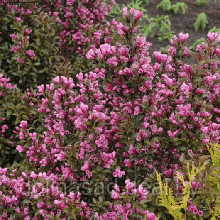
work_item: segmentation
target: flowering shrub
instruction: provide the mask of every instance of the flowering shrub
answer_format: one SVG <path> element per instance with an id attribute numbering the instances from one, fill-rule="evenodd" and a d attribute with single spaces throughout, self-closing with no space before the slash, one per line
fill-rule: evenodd
<path id="1" fill-rule="evenodd" d="M 81 72 L 76 75 L 77 83 L 72 77 L 57 76 L 48 84 L 38 86 L 38 94 L 27 93 L 30 101 L 34 95 L 38 101 L 33 106 L 39 113 L 38 119 L 44 119 L 42 132 L 35 132 L 26 119 L 21 122 L 14 132 L 20 140 L 16 148 L 24 157 L 24 161 L 9 168 L 1 169 L 1 218 L 30 219 L 38 219 L 38 217 L 46 219 L 93 219 L 155 219 L 163 214 L 170 216 L 166 207 L 162 207 L 153 190 L 157 179 L 153 168 L 163 176 L 162 181 L 170 182 L 174 179 L 176 170 L 180 169 L 181 159 L 180 155 L 189 150 L 190 154 L 206 154 L 204 145 L 212 141 L 217 144 L 219 137 L 219 123 L 218 82 L 219 74 L 215 72 L 219 62 L 217 58 L 220 50 L 216 43 L 220 41 L 220 36 L 216 33 L 209 33 L 207 44 L 197 45 L 198 54 L 191 53 L 184 44 L 189 35 L 181 33 L 171 41 L 172 45 L 169 50 L 170 56 L 154 52 L 157 62 L 152 66 L 150 57 L 147 51 L 151 44 L 146 42 L 146 38 L 139 35 L 135 39 L 133 35 L 137 29 L 137 21 L 143 14 L 131 8 L 130 13 L 124 7 L 123 12 L 125 16 L 124 24 L 113 21 L 105 33 L 113 33 L 113 41 L 108 36 L 100 46 L 92 45 L 86 54 L 87 59 L 91 60 L 99 66 L 95 70 L 85 74 Z M 186 64 L 182 67 L 182 59 L 191 54 L 197 58 L 198 64 L 192 67 Z M 151 182 L 146 189 L 142 188 L 147 181 Z M 121 41 L 112 43 L 118 35 Z M 22 187 L 19 191 L 16 180 Z M 102 192 L 103 188 L 111 193 Z M 113 182 L 114 189 L 109 189 Z M 47 181 L 51 182 L 47 188 Z M 197 188 L 194 182 L 193 189 Z"/>
<path id="2" fill-rule="evenodd" d="M 33 106 L 37 99 L 28 96 L 29 91 L 36 91 L 38 85 L 50 83 L 51 79 L 59 75 L 65 75 L 72 76 L 75 81 L 75 77 L 77 70 L 84 71 L 94 65 L 90 62 L 82 57 L 81 53 L 85 53 L 84 49 L 88 46 L 90 34 L 85 30 L 76 33 L 75 24 L 71 19 L 73 18 L 66 6 L 61 12 L 53 12 L 49 11 L 52 6 L 48 4 L 42 7 L 36 6 L 30 7 L 18 7 L 18 5 L 9 5 L 4 1 L 0 0 L 0 6 L 2 9 L 2 14 L 7 15 L 2 19 L 0 37 L 2 58 L 0 62 L 0 72 L 6 78 L 10 79 L 10 84 L 17 84 L 17 91 L 7 93 L 7 97 L 3 98 L 9 103 L 1 102 L 2 107 L 2 118 L 6 118 L 7 123 L 3 127 L 5 138 L 1 145 L 1 151 L 2 159 L 0 162 L 1 167 L 7 167 L 12 164 L 9 157 L 11 155 L 14 156 L 10 159 L 19 162 L 20 155 L 13 146 L 19 140 L 14 138 L 14 134 L 15 126 L 23 120 L 28 120 L 35 132 L 42 132 L 42 119 L 38 117 L 38 112 Z M 86 10 L 91 10 L 90 4 L 83 3 L 84 11 L 74 6 L 79 2 L 67 2 L 68 7 L 75 10 L 74 16 L 78 19 L 80 25 L 86 21 L 86 27 L 94 25 L 91 31 L 95 32 L 103 27 L 101 26 L 95 27 L 96 23 L 102 22 L 100 11 L 104 11 L 103 9 L 104 5 L 97 1 L 93 8 L 99 18 L 95 16 L 93 19 L 86 20 L 87 17 L 80 15 Z M 66 57 L 64 44 L 68 35 L 74 35 L 68 41 L 72 41 L 75 49 L 70 52 L 75 55 L 70 58 Z M 76 38 L 74 34 L 83 38 L 82 34 L 89 34 L 89 36 L 84 43 Z M 91 38 L 97 43 L 99 38 L 95 36 Z M 58 11 L 60 2 L 54 9 Z M 28 109 L 31 105 L 32 109 Z M 81 31 L 82 29 L 76 30 Z"/>

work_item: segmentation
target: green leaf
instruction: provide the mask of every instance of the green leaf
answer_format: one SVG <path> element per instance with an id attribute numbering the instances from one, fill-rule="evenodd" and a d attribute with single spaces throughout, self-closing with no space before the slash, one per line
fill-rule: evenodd
<path id="1" fill-rule="evenodd" d="M 141 200 L 140 203 L 141 204 L 143 204 L 149 202 L 151 200 L 143 199 L 145 200 Z"/>
<path id="2" fill-rule="evenodd" d="M 49 214 L 46 214 L 46 218 L 47 217 L 52 220 L 54 220 L 54 216 Z"/>
<path id="3" fill-rule="evenodd" d="M 23 203 L 31 203 L 31 201 L 27 199 L 26 199 L 21 202 Z"/>
<path id="4" fill-rule="evenodd" d="M 181 147 L 180 150 L 184 152 L 188 150 L 187 149 L 186 147 Z"/>
<path id="5" fill-rule="evenodd" d="M 21 118 L 17 118 L 15 121 L 15 126 L 19 124 L 21 120 L 19 119 Z"/>
<path id="6" fill-rule="evenodd" d="M 11 110 L 7 110 L 7 117 L 12 114 L 12 111 Z"/>
<path id="7" fill-rule="evenodd" d="M 110 204 L 110 202 L 109 201 L 105 201 L 104 203 L 103 201 L 103 206 L 106 206 Z"/>
<path id="8" fill-rule="evenodd" d="M 98 196 L 100 197 L 98 198 L 100 203 L 103 203 L 103 197 L 102 196 Z"/>
<path id="9" fill-rule="evenodd" d="M 42 64 L 38 62 L 36 62 L 35 61 L 34 66 L 38 66 Z"/>
<path id="10" fill-rule="evenodd" d="M 29 117 L 26 115 L 22 115 L 22 119 L 27 121 L 28 119 L 29 121 Z"/>

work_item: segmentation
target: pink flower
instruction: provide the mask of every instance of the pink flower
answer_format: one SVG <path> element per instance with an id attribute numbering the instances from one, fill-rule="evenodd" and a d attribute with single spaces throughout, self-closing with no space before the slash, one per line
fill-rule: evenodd
<path id="1" fill-rule="evenodd" d="M 73 5 L 76 0 L 67 0 L 66 3 L 68 5 Z"/>
<path id="2" fill-rule="evenodd" d="M 91 49 L 87 52 L 86 57 L 88 59 L 94 60 L 95 58 L 95 54 L 93 49 Z"/>
<path id="3" fill-rule="evenodd" d="M 134 22 L 136 22 L 143 16 L 143 12 L 137 11 L 139 10 L 134 10 Z"/>
<path id="4" fill-rule="evenodd" d="M 62 203 L 62 202 L 58 200 L 54 200 L 54 204 L 57 205 L 61 205 Z"/>
<path id="5" fill-rule="evenodd" d="M 146 196 L 149 192 L 145 189 L 144 189 L 142 184 L 140 184 L 137 190 L 137 193 L 142 197 L 145 199 L 146 199 Z"/>
<path id="6" fill-rule="evenodd" d="M 196 189 L 200 188 L 198 187 L 202 187 L 202 186 L 200 182 L 192 182 L 191 187 L 191 188 Z"/>
<path id="7" fill-rule="evenodd" d="M 134 145 L 130 145 L 129 151 L 128 152 L 130 155 L 135 154 L 137 153 L 136 149 L 132 146 Z"/>
<path id="8" fill-rule="evenodd" d="M 57 18 L 59 14 L 59 12 L 53 12 L 55 18 Z"/>
<path id="9" fill-rule="evenodd" d="M 153 167 L 151 164 L 146 166 L 148 167 L 146 168 L 152 169 Z"/>
<path id="10" fill-rule="evenodd" d="M 170 170 L 164 171 L 165 176 L 169 178 L 171 178 L 173 174 L 173 170 L 172 169 L 168 169 Z"/>
<path id="11" fill-rule="evenodd" d="M 193 158 L 194 154 L 192 150 L 190 149 L 189 148 L 188 152 Z"/>
<path id="12" fill-rule="evenodd" d="M 37 87 L 39 92 L 40 93 L 44 93 L 44 85 L 39 86 Z"/>
<path id="13" fill-rule="evenodd" d="M 122 11 L 126 18 L 128 18 L 127 11 L 127 7 L 124 7 L 122 10 Z"/>
<path id="14" fill-rule="evenodd" d="M 213 33 L 215 32 L 209 32 L 207 35 L 208 38 L 210 42 L 213 42 L 215 39 L 217 43 L 218 42 L 220 38 L 220 34 L 219 36 L 218 32 Z"/>
<path id="15" fill-rule="evenodd" d="M 90 167 L 89 161 L 86 161 L 82 167 L 81 168 L 82 171 L 85 171 L 89 169 Z"/>
<path id="16" fill-rule="evenodd" d="M 12 45 L 11 51 L 16 52 L 18 50 L 13 46 Z"/>
<path id="17" fill-rule="evenodd" d="M 86 170 L 86 175 L 87 173 L 88 178 L 92 177 L 92 172 L 90 170 Z"/>
<path id="18" fill-rule="evenodd" d="M 12 39 L 16 39 L 16 34 L 10 34 L 10 36 Z"/>
<path id="19" fill-rule="evenodd" d="M 201 218 L 203 215 L 203 211 L 201 210 L 200 211 L 199 209 L 198 214 Z"/>
<path id="20" fill-rule="evenodd" d="M 203 144 L 207 143 L 211 140 L 208 138 L 204 138 L 202 141 Z"/>
<path id="21" fill-rule="evenodd" d="M 147 220 L 156 220 L 157 218 L 155 214 L 153 213 L 148 213 L 147 218 Z"/>
<path id="22" fill-rule="evenodd" d="M 0 175 L 6 175 L 7 171 L 7 168 L 0 168 Z"/>
<path id="23" fill-rule="evenodd" d="M 56 159 L 59 161 L 64 159 L 65 157 L 66 159 L 66 156 L 64 152 L 62 151 L 58 154 L 53 155 L 58 158 Z"/>
<path id="24" fill-rule="evenodd" d="M 20 213 L 20 208 L 16 208 L 15 211 L 18 213 Z"/>
<path id="25" fill-rule="evenodd" d="M 193 210 L 193 214 L 198 214 L 198 209 L 195 207 Z"/>
<path id="26" fill-rule="evenodd" d="M 173 132 L 169 131 L 167 132 L 170 137 L 176 137 L 176 136 L 181 129 L 176 130 L 178 131 Z"/>
<path id="27" fill-rule="evenodd" d="M 118 185 L 116 184 L 115 183 L 114 187 L 117 192 L 120 193 L 120 189 Z"/>
<path id="28" fill-rule="evenodd" d="M 179 43 L 183 43 L 188 39 L 189 35 L 188 33 L 184 34 L 181 32 L 179 34 Z"/>
<path id="29" fill-rule="evenodd" d="M 19 57 L 18 59 L 17 57 L 17 62 L 20 63 L 24 63 L 24 61 Z"/>
<path id="30" fill-rule="evenodd" d="M 23 214 L 26 215 L 29 213 L 29 207 L 25 206 Z"/>
<path id="31" fill-rule="evenodd" d="M 120 169 L 118 168 L 116 168 L 113 174 L 114 177 L 117 177 L 117 175 L 120 179 L 124 174 L 125 176 L 125 171 L 120 171 Z"/>
<path id="32" fill-rule="evenodd" d="M 34 51 L 30 49 L 25 53 L 29 55 L 31 59 L 33 59 L 35 55 Z"/>
<path id="33" fill-rule="evenodd" d="M 19 126 L 21 127 L 19 128 L 26 129 L 28 125 L 27 123 L 28 122 L 23 120 L 21 121 Z"/>
<path id="34" fill-rule="evenodd" d="M 58 16 L 56 19 L 56 22 L 61 22 L 61 20 Z"/>
<path id="35" fill-rule="evenodd" d="M 25 32 L 23 33 L 28 34 L 29 34 L 33 31 L 30 29 L 26 28 Z"/>
<path id="36" fill-rule="evenodd" d="M 32 12 L 29 8 L 26 13 L 26 15 L 32 14 Z"/>
<path id="37" fill-rule="evenodd" d="M 22 20 L 20 19 L 22 18 L 18 17 L 15 19 L 19 22 Z"/>
<path id="38" fill-rule="evenodd" d="M 112 190 L 111 193 L 111 198 L 115 199 L 119 199 L 120 197 L 120 195 L 114 190 Z"/>
<path id="39" fill-rule="evenodd" d="M 135 186 L 135 184 L 131 182 L 130 183 L 130 179 L 126 179 L 125 183 L 126 185 L 126 191 L 128 191 L 128 192 L 132 190 Z"/>
<path id="40" fill-rule="evenodd" d="M 176 53 L 176 48 L 172 46 L 168 49 L 168 51 L 173 57 Z"/>
<path id="41" fill-rule="evenodd" d="M 218 57 L 220 54 L 220 49 L 218 45 L 217 48 L 215 49 L 215 53 Z"/>
<path id="42" fill-rule="evenodd" d="M 33 170 L 32 172 L 31 170 L 31 174 L 30 177 L 34 178 L 32 179 L 37 179 L 38 177 Z"/>
<path id="43" fill-rule="evenodd" d="M 191 104 L 189 104 L 185 105 L 185 106 L 181 104 L 182 105 L 177 105 L 177 107 L 179 111 L 179 115 L 181 116 L 188 117 L 188 116 L 193 114 L 192 110 L 190 113 L 191 108 Z"/>
<path id="44" fill-rule="evenodd" d="M 124 162 L 125 166 L 131 168 L 133 166 L 129 159 L 125 159 Z"/>
<path id="45" fill-rule="evenodd" d="M 208 127 L 200 127 L 200 131 L 204 133 L 205 134 L 209 133 L 208 132 Z"/>

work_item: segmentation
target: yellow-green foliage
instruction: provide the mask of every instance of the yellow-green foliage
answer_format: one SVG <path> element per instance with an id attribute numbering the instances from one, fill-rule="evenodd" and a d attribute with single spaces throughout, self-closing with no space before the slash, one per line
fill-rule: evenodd
<path id="1" fill-rule="evenodd" d="M 200 169 L 195 168 L 195 167 L 192 163 L 192 169 L 190 172 L 189 168 L 189 164 L 187 164 L 188 173 L 189 183 L 187 184 L 184 180 L 183 176 L 178 173 L 180 172 L 177 172 L 177 178 L 181 180 L 183 184 L 183 200 L 177 203 L 172 195 L 172 190 L 170 189 L 168 189 L 168 186 L 166 182 L 163 186 L 163 184 L 160 175 L 159 175 L 156 170 L 157 179 L 159 183 L 160 189 L 160 195 L 159 197 L 162 203 L 162 206 L 166 207 L 171 215 L 173 216 L 175 220 L 181 220 L 186 219 L 186 215 L 181 212 L 181 209 L 184 209 L 186 214 L 187 206 L 187 202 L 190 196 L 191 185 L 191 181 L 192 183 L 194 177 L 205 167 L 206 163 L 204 163 Z"/>
<path id="2" fill-rule="evenodd" d="M 212 157 L 212 167 L 216 167 L 217 169 L 213 171 L 211 175 L 213 174 L 213 176 L 210 176 L 209 179 L 211 183 L 212 183 L 214 188 L 219 189 L 220 189 L 220 178 L 219 180 L 220 176 L 220 144 L 216 145 L 218 144 L 214 145 L 211 149 L 207 144 L 207 148 L 211 155 L 212 155 L 211 159 Z"/>
<path id="3" fill-rule="evenodd" d="M 220 207 L 216 208 L 215 207 L 215 212 L 212 218 L 210 219 L 213 220 L 218 220 L 219 219 L 220 215 Z M 218 218 L 216 218 L 217 216 Z"/>

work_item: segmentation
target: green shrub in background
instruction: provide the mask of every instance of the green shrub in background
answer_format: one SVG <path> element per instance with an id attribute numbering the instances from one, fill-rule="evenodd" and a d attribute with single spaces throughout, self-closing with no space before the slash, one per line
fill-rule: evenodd
<path id="1" fill-rule="evenodd" d="M 165 15 L 166 16 L 159 16 L 157 13 L 157 17 L 153 18 L 152 16 L 149 20 L 147 17 L 149 24 L 143 26 L 143 28 L 139 30 L 144 33 L 143 34 L 146 38 L 150 33 L 150 37 L 158 37 L 158 40 L 161 41 L 166 39 L 171 40 L 169 39 L 173 39 L 173 31 L 171 31 L 171 23 L 169 19 L 169 16 Z M 159 29 L 159 33 L 157 34 L 156 35 L 156 30 Z"/>
<path id="2" fill-rule="evenodd" d="M 163 0 L 160 2 L 161 3 L 157 5 L 157 8 L 163 7 L 161 8 L 165 11 L 174 11 L 175 15 L 178 12 L 179 8 L 183 8 L 182 9 L 183 14 L 185 14 L 187 9 L 188 9 L 188 7 L 185 3 L 181 2 L 178 2 L 174 5 L 171 4 L 170 0 Z"/>
<path id="3" fill-rule="evenodd" d="M 64 64 L 69 61 L 72 65 L 72 71 L 67 73 L 59 73 L 62 74 L 67 74 L 75 79 L 75 75 L 82 70 L 83 73 L 90 71 L 94 66 L 92 61 L 85 59 L 85 53 L 90 49 L 90 45 L 94 43 L 95 46 L 101 43 L 94 40 L 93 33 L 103 30 L 103 26 L 99 24 L 100 20 L 95 17 L 91 26 L 82 32 L 83 37 L 86 39 L 85 42 L 78 44 L 79 37 L 75 37 L 78 39 L 73 39 L 74 34 L 76 34 L 78 30 L 77 25 L 78 27 L 79 22 L 85 23 L 86 18 L 78 18 L 76 11 L 78 6 L 82 4 L 76 2 L 74 7 L 70 6 L 73 16 L 69 12 L 69 15 L 65 17 L 64 6 L 56 7 L 55 8 L 51 1 L 46 7 L 35 6 L 32 12 L 31 4 L 26 6 L 21 21 L 19 18 L 20 14 L 20 10 L 13 7 L 9 15 L 5 3 L 0 2 L 4 5 L 0 6 L 1 12 L 4 16 L 0 18 L 3 34 L 0 34 L 0 70 L 6 78 L 10 78 L 12 84 L 16 84 L 24 92 L 28 88 L 36 89 L 38 85 L 50 83 L 51 78 L 56 76 L 57 72 L 54 68 L 54 65 L 58 63 L 57 59 Z M 89 11 L 93 11 L 100 6 L 100 3 L 91 8 L 89 4 L 84 3 L 84 7 Z M 66 42 L 61 42 L 65 37 L 67 38 Z M 110 0 L 106 0 L 107 4 Z"/>
<path id="4" fill-rule="evenodd" d="M 207 23 L 208 25 L 207 15 L 204 13 L 200 13 L 197 18 L 195 24 L 194 22 L 194 26 L 196 31 L 197 32 L 201 25 L 202 29 L 203 30 L 204 30 L 206 26 Z"/>
<path id="5" fill-rule="evenodd" d="M 200 6 L 209 6 L 209 0 L 195 0 L 197 1 L 193 4 Z"/>
<path id="6" fill-rule="evenodd" d="M 33 10 L 33 14 L 23 18 L 21 21 L 17 21 L 15 17 L 19 17 L 19 13 L 12 8 L 12 13 L 8 16 L 6 10 L 2 13 L 6 15 L 3 19 L 3 26 L 5 30 L 3 35 L 0 35 L 1 47 L 0 53 L 2 58 L 0 65 L 0 69 L 4 76 L 10 78 L 12 84 L 16 84 L 24 92 L 28 88 L 34 88 L 36 89 L 39 84 L 45 84 L 51 80 L 51 69 L 56 62 L 55 57 L 59 56 L 59 42 L 60 38 L 55 32 L 57 24 L 54 17 L 49 18 L 49 16 L 40 11 L 42 9 Z"/>

